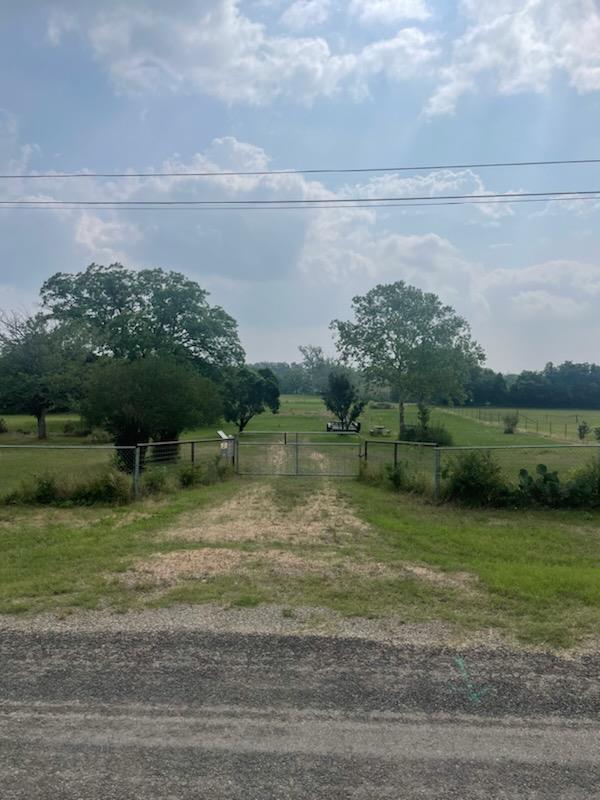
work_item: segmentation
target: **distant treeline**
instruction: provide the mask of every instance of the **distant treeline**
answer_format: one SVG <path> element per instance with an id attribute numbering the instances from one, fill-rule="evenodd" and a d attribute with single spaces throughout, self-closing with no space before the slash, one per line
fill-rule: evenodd
<path id="1" fill-rule="evenodd" d="M 550 363 L 541 371 L 526 370 L 517 375 L 500 373 L 488 368 L 474 367 L 465 388 L 467 397 L 466 404 L 478 406 L 489 405 L 501 407 L 558 408 L 600 408 L 600 364 L 567 362 L 556 366 Z M 326 357 L 320 347 L 300 347 L 303 357 L 302 362 L 262 362 L 251 366 L 255 368 L 269 368 L 276 374 L 282 394 L 319 394 L 323 391 L 329 372 L 340 367 L 334 360 Z M 366 394 L 372 399 L 397 400 L 397 393 L 391 388 L 365 389 Z M 361 386 L 363 382 L 358 372 L 348 369 L 354 382 Z"/>
<path id="2" fill-rule="evenodd" d="M 540 408 L 580 408 L 593 409 L 600 408 L 600 365 L 567 361 L 557 366 L 549 362 L 542 371 L 526 370 L 517 375 L 503 375 L 490 369 L 478 368 L 473 370 L 467 389 L 470 404 L 478 406 L 483 405 Z"/>

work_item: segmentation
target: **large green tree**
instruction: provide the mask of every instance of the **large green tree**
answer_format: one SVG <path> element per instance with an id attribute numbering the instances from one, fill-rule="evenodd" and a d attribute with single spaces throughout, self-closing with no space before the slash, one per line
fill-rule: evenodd
<path id="1" fill-rule="evenodd" d="M 154 355 L 132 361 L 124 359 L 103 359 L 90 368 L 82 403 L 82 416 L 92 425 L 102 427 L 113 436 L 116 446 L 130 446 L 151 440 L 164 440 L 166 432 L 175 439 L 184 429 L 215 423 L 221 417 L 222 405 L 218 389 L 210 379 L 200 376 L 194 367 L 171 356 Z"/>
<path id="2" fill-rule="evenodd" d="M 93 263 L 81 273 L 56 273 L 43 284 L 41 291 L 42 304 L 51 317 L 62 326 L 74 327 L 84 333 L 92 350 L 99 355 L 133 359 L 161 353 L 183 356 L 209 373 L 225 366 L 243 364 L 244 352 L 239 341 L 236 321 L 220 307 L 209 305 L 207 292 L 195 282 L 178 273 L 158 269 L 130 270 L 115 262 L 107 267 Z"/>
<path id="3" fill-rule="evenodd" d="M 472 367 L 484 360 L 483 350 L 472 339 L 468 323 L 449 306 L 443 304 L 436 295 L 398 281 L 392 284 L 376 286 L 365 295 L 354 297 L 352 303 L 354 319 L 350 321 L 334 320 L 331 324 L 339 354 L 345 362 L 358 366 L 371 384 L 391 385 L 398 392 L 400 434 L 405 429 L 404 402 L 408 399 L 427 402 L 434 398 L 461 399 L 464 395 L 464 387 Z"/>
<path id="4" fill-rule="evenodd" d="M 342 429 L 347 431 L 352 423 L 358 419 L 365 406 L 365 401 L 360 399 L 358 390 L 346 374 L 342 372 L 331 372 L 328 377 L 327 386 L 322 395 L 326 408 L 333 413 L 340 423 Z"/>
<path id="5" fill-rule="evenodd" d="M 70 406 L 79 395 L 84 357 L 78 342 L 64 335 L 64 330 L 49 327 L 47 320 L 40 314 L 25 318 L 14 314 L 0 316 L 0 409 L 6 412 L 30 414 L 36 418 L 38 439 L 45 439 L 47 435 L 46 416 L 48 412 Z"/>
<path id="6" fill-rule="evenodd" d="M 276 376 L 270 369 L 262 369 L 254 370 L 247 367 L 229 370 L 225 378 L 222 389 L 224 406 L 224 416 L 227 421 L 235 423 L 241 433 L 253 417 L 269 409 L 274 413 L 278 413 L 280 392 Z"/>

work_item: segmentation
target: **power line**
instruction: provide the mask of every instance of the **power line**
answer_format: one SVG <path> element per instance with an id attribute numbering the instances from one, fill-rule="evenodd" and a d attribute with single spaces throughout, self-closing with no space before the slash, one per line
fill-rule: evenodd
<path id="1" fill-rule="evenodd" d="M 412 207 L 416 208 L 433 206 L 486 205 L 553 202 L 584 201 L 600 201 L 600 192 L 597 197 L 589 195 L 577 197 L 569 196 L 522 198 L 516 198 L 511 200 L 493 199 L 488 201 L 482 200 L 468 200 L 396 203 L 397 202 L 376 202 L 364 204 L 358 203 L 354 205 L 341 205 L 333 203 L 329 205 L 244 205 L 228 206 L 203 205 L 199 206 L 121 205 L 113 206 L 105 204 L 97 206 L 91 205 L 83 207 L 87 210 L 138 211 L 160 212 L 173 211 L 218 211 L 222 212 L 249 211 L 275 211 L 288 210 L 315 211 L 337 209 L 351 210 L 358 208 L 403 208 Z M 0 210 L 21 210 L 70 211 L 83 209 L 80 205 L 35 205 L 35 201 L 31 201 L 32 205 L 10 205 L 8 200 L 5 204 L 0 204 Z"/>
<path id="2" fill-rule="evenodd" d="M 93 178 L 144 178 L 167 177 L 194 177 L 201 178 L 253 176 L 323 174 L 343 174 L 430 171 L 449 169 L 476 169 L 568 165 L 581 165 L 600 164 L 600 159 L 558 159 L 550 160 L 454 164 L 342 168 L 319 168 L 297 169 L 240 171 L 166 172 L 125 172 L 103 173 L 99 172 L 12 174 L 0 174 L 0 179 L 70 179 Z"/>
<path id="3" fill-rule="evenodd" d="M 403 204 L 410 202 L 469 200 L 470 201 L 480 200 L 485 203 L 498 199 L 538 198 L 563 197 L 570 199 L 579 199 L 583 197 L 600 195 L 600 190 L 550 191 L 540 192 L 516 192 L 481 194 L 465 194 L 429 196 L 397 196 L 342 198 L 304 199 L 257 199 L 235 200 L 38 200 L 0 200 L 0 205 L 32 205 L 47 206 L 68 205 L 74 207 L 85 207 L 89 206 L 100 207 L 108 206 L 115 207 L 148 206 L 161 207 L 212 206 L 219 207 L 254 206 L 287 205 L 320 207 L 324 204 L 348 205 L 353 203 L 368 205 L 379 203 L 392 203 Z"/>

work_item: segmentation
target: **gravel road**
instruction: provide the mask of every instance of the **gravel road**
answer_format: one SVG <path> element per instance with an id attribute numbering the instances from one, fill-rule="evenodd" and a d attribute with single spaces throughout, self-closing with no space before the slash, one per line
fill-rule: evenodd
<path id="1" fill-rule="evenodd" d="M 547 655 L 478 648 L 465 650 L 410 644 L 394 645 L 359 639 L 210 632 L 200 630 L 108 631 L 4 630 L 0 631 L 0 797 L 4 800 L 84 800 L 212 798 L 312 798 L 462 798 L 597 798 L 600 794 L 600 656 L 592 655 L 569 660 Z"/>

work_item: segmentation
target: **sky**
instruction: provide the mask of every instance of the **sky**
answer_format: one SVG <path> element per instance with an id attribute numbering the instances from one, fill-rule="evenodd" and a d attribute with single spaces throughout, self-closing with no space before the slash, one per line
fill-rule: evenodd
<path id="1" fill-rule="evenodd" d="M 0 4 L 0 174 L 52 173 L 50 178 L 0 180 L 0 199 L 133 200 L 265 200 L 600 190 L 600 164 L 499 168 L 462 168 L 334 174 L 67 180 L 54 174 L 64 172 L 128 172 L 257 171 L 407 166 L 600 158 L 600 7 L 595 0 L 463 0 L 177 0 L 24 0 Z M 600 201 L 567 201 L 389 208 L 144 211 L 100 209 L 0 209 L 0 308 L 35 311 L 40 284 L 56 271 L 80 271 L 90 264 L 120 262 L 131 268 L 161 267 L 182 272 L 210 291 L 210 300 L 237 318 L 248 361 L 299 360 L 298 344 L 317 344 L 333 355 L 329 321 L 351 318 L 351 299 L 378 284 L 402 280 L 438 295 L 468 320 L 492 367 L 506 372 L 542 368 L 547 361 L 600 361 Z"/>

